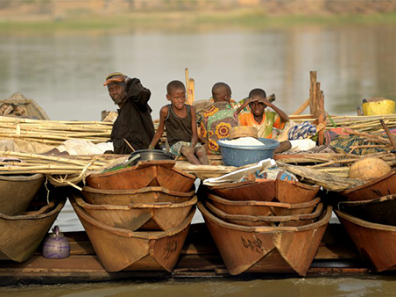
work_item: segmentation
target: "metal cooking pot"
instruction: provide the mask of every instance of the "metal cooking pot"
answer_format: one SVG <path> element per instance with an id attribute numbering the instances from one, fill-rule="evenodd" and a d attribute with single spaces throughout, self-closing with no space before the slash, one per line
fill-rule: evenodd
<path id="1" fill-rule="evenodd" d="M 132 166 L 136 164 L 140 161 L 162 160 L 172 160 L 174 159 L 174 155 L 168 152 L 167 152 L 160 150 L 152 150 L 147 149 L 143 150 L 138 150 L 132 153 L 131 154 L 128 159 L 129 160 L 133 158 L 135 159 L 131 164 Z"/>

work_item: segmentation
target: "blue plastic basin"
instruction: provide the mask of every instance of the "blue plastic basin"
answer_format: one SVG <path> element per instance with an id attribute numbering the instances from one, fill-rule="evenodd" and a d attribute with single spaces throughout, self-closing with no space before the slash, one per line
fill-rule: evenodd
<path id="1" fill-rule="evenodd" d="M 273 158 L 275 149 L 279 146 L 279 142 L 277 140 L 262 138 L 257 139 L 262 142 L 266 146 L 238 146 L 226 144 L 219 140 L 218 143 L 220 147 L 223 161 L 224 164 L 228 166 L 243 166 L 249 164 L 257 163 L 262 160 L 269 158 Z"/>

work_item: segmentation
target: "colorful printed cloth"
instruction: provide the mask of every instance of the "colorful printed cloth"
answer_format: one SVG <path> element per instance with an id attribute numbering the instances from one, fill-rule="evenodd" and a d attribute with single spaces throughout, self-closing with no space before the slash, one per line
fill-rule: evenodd
<path id="1" fill-rule="evenodd" d="M 223 139 L 229 137 L 229 134 L 232 127 L 238 126 L 238 117 L 235 110 L 226 102 L 218 102 L 220 103 L 215 103 L 208 109 L 204 111 L 203 118 L 201 124 L 201 135 L 207 142 L 209 151 L 215 154 L 219 154 L 220 152 L 218 141 L 219 139 Z"/>
<path id="2" fill-rule="evenodd" d="M 254 115 L 250 112 L 243 113 L 239 115 L 239 121 L 242 126 L 253 126 L 257 128 L 258 132 L 258 138 L 272 138 L 273 134 L 273 128 L 282 129 L 284 128 L 285 124 L 276 112 L 272 112 L 266 109 L 261 122 L 259 123 L 254 119 Z"/>
<path id="3" fill-rule="evenodd" d="M 179 157 L 181 154 L 181 150 L 183 146 L 191 146 L 191 142 L 179 141 L 170 147 L 170 152 L 177 157 Z M 194 148 L 195 149 L 199 147 L 202 147 L 202 145 L 201 143 L 197 143 Z"/>
<path id="4" fill-rule="evenodd" d="M 259 175 L 256 175 L 257 177 L 256 181 L 260 181 L 261 179 L 266 180 L 274 180 L 279 179 L 277 180 L 292 181 L 298 181 L 297 177 L 293 174 L 287 170 L 281 169 L 276 166 L 272 167 L 270 167 L 259 173 Z"/>
<path id="5" fill-rule="evenodd" d="M 338 153 L 349 153 L 357 155 L 363 155 L 386 151 L 386 148 L 371 147 L 355 148 L 364 145 L 375 145 L 379 143 L 371 142 L 367 141 L 367 139 L 360 136 L 354 135 L 338 135 L 330 142 L 330 146 Z"/>
<path id="6" fill-rule="evenodd" d="M 248 103 L 245 108 L 243 108 L 241 112 L 240 113 L 240 114 L 248 112 L 250 112 L 251 108 L 250 110 L 250 107 Z M 238 102 L 238 106 L 237 108 L 241 106 L 245 103 L 245 101 L 249 99 L 249 97 L 247 97 L 243 99 Z"/>
<path id="7" fill-rule="evenodd" d="M 289 132 L 288 136 L 289 140 L 293 140 L 304 139 L 308 138 L 308 136 L 312 136 L 316 134 L 316 126 L 312 124 L 311 124 L 307 121 L 306 121 L 299 125 L 297 125 L 295 126 L 290 129 Z"/>
<path id="8" fill-rule="evenodd" d="M 232 99 L 230 99 L 229 105 L 234 109 L 236 110 L 241 106 L 240 102 L 238 102 Z M 214 103 L 214 100 L 212 96 L 209 100 L 210 102 Z"/>

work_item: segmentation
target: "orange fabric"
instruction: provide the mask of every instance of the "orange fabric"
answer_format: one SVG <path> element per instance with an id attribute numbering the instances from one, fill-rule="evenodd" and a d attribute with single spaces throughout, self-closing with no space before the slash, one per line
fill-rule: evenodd
<path id="1" fill-rule="evenodd" d="M 279 129 L 283 129 L 285 125 L 285 122 L 281 121 L 281 119 L 277 113 L 268 111 L 265 111 L 262 121 L 259 123 L 254 119 L 254 115 L 250 112 L 243 113 L 239 115 L 240 125 L 245 126 L 253 126 L 257 128 L 258 132 L 258 136 L 261 138 L 272 138 L 272 131 L 273 127 Z"/>

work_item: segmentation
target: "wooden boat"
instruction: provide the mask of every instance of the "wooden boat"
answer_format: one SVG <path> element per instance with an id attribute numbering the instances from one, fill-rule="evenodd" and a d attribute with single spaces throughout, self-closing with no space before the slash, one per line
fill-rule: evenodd
<path id="1" fill-rule="evenodd" d="M 65 204 L 66 197 L 61 195 L 57 195 L 53 198 L 57 199 L 52 204 L 43 206 L 39 211 L 34 212 L 30 212 L 25 215 L 10 216 L 2 214 L 0 214 L 0 259 L 8 259 L 19 262 L 25 261 L 33 255 L 44 238 Z"/>
<path id="2" fill-rule="evenodd" d="M 313 222 L 322 214 L 323 210 L 323 203 L 318 204 L 314 212 L 307 214 L 298 214 L 286 216 L 276 216 L 272 215 L 266 216 L 240 215 L 236 215 L 228 214 L 215 207 L 212 203 L 206 202 L 205 207 L 212 212 L 215 216 L 224 221 L 230 223 L 238 225 L 247 226 L 276 226 L 276 222 L 277 223 L 283 222 L 283 226 L 288 226 L 292 224 L 294 226 L 300 226 L 308 224 Z M 293 222 L 290 224 L 288 223 Z"/>
<path id="3" fill-rule="evenodd" d="M 25 96 L 18 92 L 16 92 L 8 98 L 0 101 L 0 110 L 5 110 L 2 112 L 0 112 L 0 116 L 20 117 L 27 118 L 42 120 L 48 120 L 50 119 L 46 113 L 34 100 L 26 98 Z M 11 109 L 7 110 L 6 106 L 11 106 Z M 21 116 L 17 111 L 22 111 Z M 17 109 L 18 106 L 18 110 Z"/>
<path id="4" fill-rule="evenodd" d="M 284 203 L 300 203 L 307 202 L 315 198 L 320 188 L 318 185 L 307 185 L 299 182 L 278 180 L 264 180 L 262 181 L 250 181 L 234 184 L 234 183 L 208 187 L 209 191 L 225 199 L 236 201 L 276 201 Z"/>
<path id="5" fill-rule="evenodd" d="M 167 230 L 179 226 L 185 219 L 197 202 L 197 197 L 195 196 L 191 199 L 182 203 L 172 203 L 168 202 L 156 203 L 132 203 L 128 205 L 95 205 L 86 203 L 81 197 L 79 193 L 74 193 L 74 198 L 77 204 L 84 209 L 87 214 L 99 221 L 110 226 L 114 227 L 127 229 L 132 231 L 139 230 Z"/>
<path id="6" fill-rule="evenodd" d="M 396 227 L 368 222 L 341 211 L 335 210 L 336 215 L 354 243 L 362 257 L 373 265 L 378 272 L 380 272 L 396 267 Z"/>
<path id="7" fill-rule="evenodd" d="M 376 199 L 387 195 L 396 194 L 396 171 L 392 169 L 392 171 L 385 175 L 379 178 L 371 180 L 364 184 L 360 186 L 352 188 L 342 192 L 338 193 L 338 196 L 343 200 L 356 201 Z"/>
<path id="8" fill-rule="evenodd" d="M 346 213 L 362 220 L 367 221 L 373 223 L 394 226 L 396 226 L 396 194 L 382 197 L 378 199 L 371 200 L 342 202 L 338 203 L 338 210 Z"/>
<path id="9" fill-rule="evenodd" d="M 0 200 L 0 213 L 7 215 L 15 215 L 23 213 L 28 207 L 31 202 L 44 182 L 45 178 L 44 174 L 35 174 L 31 175 L 0 175 L 0 187 L 1 191 Z"/>
<path id="10" fill-rule="evenodd" d="M 283 216 L 299 214 L 307 214 L 312 212 L 316 206 L 321 200 L 320 198 L 316 198 L 308 202 L 291 204 L 289 203 L 274 202 L 258 201 L 235 201 L 224 199 L 211 193 L 207 193 L 200 196 L 204 199 L 208 200 L 216 207 L 227 214 L 242 215 L 265 216 L 274 215 Z"/>
<path id="11" fill-rule="evenodd" d="M 83 196 L 86 202 L 97 205 L 105 204 L 114 205 L 128 205 L 131 203 L 158 203 L 162 202 L 181 203 L 188 201 L 195 195 L 195 191 L 194 187 L 189 192 L 179 192 L 173 191 L 160 187 L 150 187 L 137 190 L 100 190 L 89 187 L 84 187 L 82 193 Z"/>
<path id="12" fill-rule="evenodd" d="M 138 262 L 149 260 L 157 264 L 156 270 L 165 270 L 171 272 L 177 261 L 185 240 L 188 233 L 189 227 L 195 212 L 195 208 L 192 209 L 186 219 L 178 226 L 165 231 L 139 232 L 113 227 L 102 223 L 88 215 L 83 208 L 77 205 L 74 199 L 71 197 L 70 201 L 84 228 L 102 265 L 109 272 L 115 272 L 123 270 L 144 270 Z M 153 265 L 149 268 L 153 270 Z"/>
<path id="13" fill-rule="evenodd" d="M 269 272 L 275 273 L 284 272 L 297 272 L 300 276 L 305 276 L 317 251 L 322 238 L 331 216 L 331 206 L 328 206 L 317 222 L 307 225 L 299 227 L 282 227 L 282 223 L 279 227 L 251 227 L 232 224 L 223 221 L 216 217 L 208 211 L 202 203 L 198 203 L 198 207 L 202 214 L 225 264 L 228 270 L 231 275 L 237 275 L 246 272 L 258 273 Z"/>
<path id="14" fill-rule="evenodd" d="M 92 174 L 87 177 L 87 182 L 88 186 L 98 189 L 109 190 L 122 190 L 139 189 L 147 187 L 153 187 L 158 186 L 166 188 L 173 191 L 185 192 L 191 190 L 196 178 L 195 176 L 178 170 L 174 168 L 176 161 L 170 160 L 163 160 L 161 161 L 140 161 L 137 165 L 122 169 L 111 171 L 104 173 Z"/>

